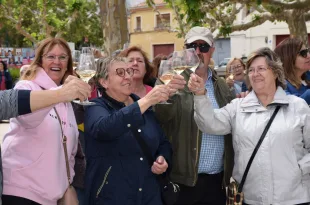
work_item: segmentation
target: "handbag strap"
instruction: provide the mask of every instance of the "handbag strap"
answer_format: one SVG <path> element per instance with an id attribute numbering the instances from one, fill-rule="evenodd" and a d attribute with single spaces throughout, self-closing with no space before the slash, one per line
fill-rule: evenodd
<path id="1" fill-rule="evenodd" d="M 265 128 L 251 156 L 249 160 L 242 178 L 241 182 L 238 187 L 238 192 L 241 193 L 248 173 L 254 158 L 267 133 L 274 119 L 278 112 L 281 107 L 281 106 L 278 105 L 273 113 L 273 114 L 268 122 L 268 123 Z"/>
<path id="2" fill-rule="evenodd" d="M 62 136 L 62 140 L 64 151 L 66 166 L 67 175 L 69 186 L 70 184 L 70 180 L 71 176 L 70 175 L 69 162 L 67 148 L 67 138 L 64 134 L 61 121 L 60 117 L 55 107 L 53 108 L 56 114 L 60 125 Z"/>

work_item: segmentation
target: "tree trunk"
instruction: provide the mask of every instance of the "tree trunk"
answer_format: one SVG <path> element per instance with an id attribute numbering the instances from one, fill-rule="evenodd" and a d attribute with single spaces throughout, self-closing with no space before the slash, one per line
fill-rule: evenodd
<path id="1" fill-rule="evenodd" d="M 300 37 L 306 46 L 307 44 L 308 46 L 308 36 L 305 18 L 304 17 L 305 11 L 303 10 L 293 10 L 293 11 L 287 14 L 286 21 L 288 25 L 290 33 L 290 36 L 295 37 Z"/>
<path id="2" fill-rule="evenodd" d="M 105 53 L 109 56 L 116 50 L 122 49 L 124 44 L 128 42 L 128 35 L 127 20 L 126 5 L 125 0 L 100 0 L 100 8 L 101 22 L 103 30 L 104 46 Z"/>

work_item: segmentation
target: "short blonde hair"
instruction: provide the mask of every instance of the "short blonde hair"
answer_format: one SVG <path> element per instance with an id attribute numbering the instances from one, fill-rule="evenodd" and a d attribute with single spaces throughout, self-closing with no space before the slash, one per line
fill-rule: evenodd
<path id="1" fill-rule="evenodd" d="M 268 66 L 272 71 L 276 77 L 276 83 L 275 81 L 277 87 L 280 86 L 284 89 L 286 88 L 286 84 L 284 72 L 281 61 L 274 51 L 267 47 L 263 47 L 255 51 L 251 54 L 250 53 L 249 58 L 246 64 L 246 74 L 247 72 L 246 79 L 248 84 L 248 90 L 251 91 L 252 89 L 252 87 L 249 80 L 248 72 L 249 68 L 254 60 L 259 57 L 264 57 Z"/>

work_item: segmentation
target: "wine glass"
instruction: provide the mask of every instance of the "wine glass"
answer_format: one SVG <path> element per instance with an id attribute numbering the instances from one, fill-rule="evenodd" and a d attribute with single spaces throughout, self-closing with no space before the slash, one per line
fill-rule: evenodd
<path id="1" fill-rule="evenodd" d="M 96 69 L 94 57 L 92 50 L 90 47 L 83 47 L 80 56 L 80 58 L 78 66 L 76 69 L 76 72 L 84 82 L 88 82 L 95 74 L 96 73 Z M 88 97 L 86 100 L 82 102 L 78 100 L 76 100 L 73 102 L 83 105 L 93 105 L 96 103 L 90 102 L 88 101 Z"/>
<path id="2" fill-rule="evenodd" d="M 192 48 L 184 50 L 184 57 L 187 67 L 187 69 L 189 69 L 193 72 L 197 71 L 196 70 L 199 66 L 201 62 L 199 58 L 196 53 L 195 49 Z"/>
<path id="3" fill-rule="evenodd" d="M 174 72 L 172 68 L 172 62 L 169 60 L 161 60 L 158 74 L 159 80 L 166 85 L 172 80 L 175 73 Z M 165 101 L 158 104 L 172 104 Z"/>
<path id="4" fill-rule="evenodd" d="M 80 53 L 82 53 L 78 50 L 74 50 L 72 53 L 73 63 L 74 71 L 78 66 L 78 65 L 80 58 Z"/>

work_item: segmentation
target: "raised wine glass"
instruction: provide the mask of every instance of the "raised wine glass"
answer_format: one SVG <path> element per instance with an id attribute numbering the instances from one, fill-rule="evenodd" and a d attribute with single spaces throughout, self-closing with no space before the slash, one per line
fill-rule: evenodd
<path id="1" fill-rule="evenodd" d="M 166 85 L 172 80 L 174 75 L 175 75 L 174 70 L 172 68 L 172 62 L 169 60 L 161 60 L 158 74 L 159 80 Z M 165 101 L 158 104 L 172 104 Z"/>
<path id="2" fill-rule="evenodd" d="M 76 67 L 76 72 L 84 82 L 88 83 L 89 80 L 95 75 L 96 71 L 96 69 L 94 57 L 92 49 L 88 47 L 83 47 L 80 55 L 80 59 L 77 69 Z M 84 101 L 75 100 L 74 102 L 79 104 L 82 105 L 86 106 L 90 105 L 94 105 L 96 103 L 90 102 L 89 103 L 88 98 Z"/>

